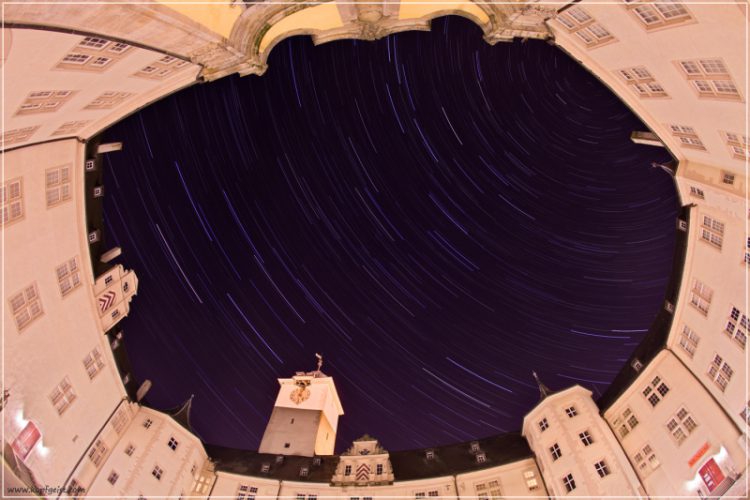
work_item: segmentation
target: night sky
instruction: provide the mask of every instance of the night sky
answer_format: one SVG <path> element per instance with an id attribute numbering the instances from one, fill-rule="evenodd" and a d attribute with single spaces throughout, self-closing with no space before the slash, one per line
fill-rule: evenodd
<path id="1" fill-rule="evenodd" d="M 342 41 L 314 47 L 309 37 L 290 38 L 273 49 L 266 75 L 228 78 L 189 88 L 153 105 L 106 131 L 105 140 L 124 141 L 124 151 L 106 155 L 106 243 L 123 247 L 122 264 L 137 271 L 141 284 L 124 325 L 126 344 L 136 379 L 154 381 L 146 402 L 159 410 L 174 407 L 195 393 L 192 418 L 197 432 L 206 442 L 250 449 L 258 447 L 278 389 L 276 378 L 315 368 L 315 352 L 325 355 L 324 373 L 333 376 L 346 413 L 339 421 L 337 452 L 367 431 L 390 450 L 432 446 L 517 430 L 539 396 L 530 372 L 534 369 L 553 390 L 579 383 L 600 395 L 645 334 L 661 304 L 671 266 L 677 201 L 672 178 L 650 162 L 669 160 L 666 150 L 631 144 L 629 132 L 646 128 L 611 92 L 563 52 L 540 40 L 488 46 L 473 23 L 454 17 L 436 20 L 430 33 L 408 32 L 375 42 Z"/>

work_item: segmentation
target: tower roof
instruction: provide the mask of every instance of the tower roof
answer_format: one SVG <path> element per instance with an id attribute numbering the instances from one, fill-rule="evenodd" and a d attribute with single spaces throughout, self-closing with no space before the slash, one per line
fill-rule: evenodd
<path id="1" fill-rule="evenodd" d="M 538 386 L 540 394 L 540 401 L 544 400 L 548 396 L 555 393 L 547 387 L 540 379 L 536 372 L 532 370 L 532 374 Z"/>
<path id="2" fill-rule="evenodd" d="M 190 394 L 192 395 L 180 406 L 174 408 L 166 412 L 178 423 L 185 428 L 191 432 L 197 435 L 191 425 L 190 420 L 190 415 L 194 394 Z"/>

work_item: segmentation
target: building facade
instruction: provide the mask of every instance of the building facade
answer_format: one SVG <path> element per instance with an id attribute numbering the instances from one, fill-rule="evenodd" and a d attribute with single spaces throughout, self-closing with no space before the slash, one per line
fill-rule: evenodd
<path id="1" fill-rule="evenodd" d="M 567 4 L 394 1 L 381 4 L 330 2 L 306 4 L 196 2 L 80 5 L 5 4 L 1 68 L 5 79 L 2 140 L 3 376 L 4 494 L 65 498 L 97 497 L 292 497 L 309 500 L 330 496 L 364 500 L 378 496 L 476 498 L 507 496 L 564 497 L 745 496 L 748 464 L 747 273 L 750 262 L 747 190 L 747 2 L 715 4 L 584 1 Z M 523 420 L 523 431 L 449 446 L 390 453 L 366 435 L 339 457 L 333 454 L 338 417 L 344 413 L 331 379 L 318 370 L 280 380 L 280 392 L 258 453 L 204 445 L 189 428 L 189 403 L 169 413 L 159 412 L 139 404 L 144 391 L 131 376 L 119 321 L 128 314 L 139 285 L 135 273 L 113 262 L 119 251 L 102 247 L 102 156 L 118 146 L 97 144 L 97 134 L 123 117 L 183 87 L 231 74 L 263 74 L 270 50 L 286 37 L 308 33 L 316 43 L 348 38 L 374 39 L 408 29 L 428 30 L 431 18 L 451 14 L 469 18 L 480 26 L 489 44 L 519 38 L 545 38 L 573 57 L 618 95 L 649 128 L 647 143 L 669 149 L 675 161 L 662 167 L 672 175 L 682 203 L 672 277 L 660 312 L 646 338 L 627 361 L 605 395 L 594 402 L 589 391 L 579 385 L 555 393 L 540 385 L 542 398 Z"/>

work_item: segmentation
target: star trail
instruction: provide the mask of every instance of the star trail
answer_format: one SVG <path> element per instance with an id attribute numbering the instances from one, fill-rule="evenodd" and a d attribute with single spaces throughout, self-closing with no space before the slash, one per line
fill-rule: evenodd
<path id="1" fill-rule="evenodd" d="M 123 248 L 122 263 L 137 272 L 141 284 L 130 315 L 124 322 L 125 344 L 137 379 L 154 381 L 146 403 L 161 409 L 177 406 L 194 393 L 192 424 L 206 442 L 256 450 L 272 409 L 280 377 L 315 368 L 314 352 L 324 354 L 323 372 L 334 377 L 345 412 L 339 422 L 337 451 L 367 432 L 391 450 L 433 446 L 516 430 L 539 397 L 532 369 L 554 390 L 578 383 L 600 395 L 645 334 L 662 303 L 670 269 L 678 204 L 672 178 L 652 163 L 671 159 L 666 150 L 632 144 L 629 132 L 646 128 L 610 91 L 570 57 L 547 43 L 534 41 L 487 45 L 472 22 L 454 17 L 436 20 L 430 33 L 407 32 L 374 42 L 344 41 L 314 47 L 308 36 L 288 39 L 273 49 L 265 76 L 231 77 L 188 88 L 143 110 L 106 131 L 104 140 L 125 142 L 123 152 L 106 155 L 106 240 Z"/>

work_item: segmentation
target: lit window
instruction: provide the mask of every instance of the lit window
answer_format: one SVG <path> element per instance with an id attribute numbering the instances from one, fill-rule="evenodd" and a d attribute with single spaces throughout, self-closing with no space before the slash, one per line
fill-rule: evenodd
<path id="1" fill-rule="evenodd" d="M 721 356 L 715 354 L 713 360 L 709 366 L 707 374 L 722 392 L 724 392 L 733 374 L 733 369 L 725 362 Z"/>
<path id="2" fill-rule="evenodd" d="M 484 452 L 480 452 L 476 454 L 476 462 L 479 463 L 484 463 L 486 460 L 486 455 Z"/>
<path id="3" fill-rule="evenodd" d="M 561 450 L 558 444 L 554 443 L 549 449 L 554 462 L 562 456 Z"/>
<path id="4" fill-rule="evenodd" d="M 572 474 L 567 474 L 563 479 L 563 483 L 568 493 L 576 489 L 576 485 Z"/>
<path id="5" fill-rule="evenodd" d="M 566 410 L 565 410 L 568 417 L 571 418 L 575 417 L 577 415 L 577 411 L 575 407 L 573 406 L 566 408 Z"/>
<path id="6" fill-rule="evenodd" d="M 585 431 L 581 433 L 579 433 L 579 437 L 584 446 L 589 446 L 593 443 L 593 439 L 590 434 L 589 431 Z"/>
<path id="7" fill-rule="evenodd" d="M 683 406 L 675 415 L 668 420 L 666 425 L 667 429 L 675 440 L 679 446 L 682 444 L 690 433 L 697 428 L 697 424 L 687 410 Z"/>
<path id="8" fill-rule="evenodd" d="M 301 467 L 299 470 L 299 476 L 302 477 L 307 477 L 309 473 L 309 468 L 307 467 Z"/>
<path id="9" fill-rule="evenodd" d="M 36 284 L 33 283 L 21 291 L 11 296 L 9 302 L 19 331 L 21 331 L 34 321 L 43 315 L 43 311 Z"/>
<path id="10" fill-rule="evenodd" d="M 537 489 L 539 485 L 534 470 L 524 471 L 523 475 L 527 485 L 527 488 L 531 491 Z"/>
<path id="11" fill-rule="evenodd" d="M 83 360 L 84 367 L 88 374 L 90 379 L 92 379 L 102 370 L 105 365 L 98 347 L 95 347 Z"/>
<path id="12" fill-rule="evenodd" d="M 679 345 L 688 355 L 691 359 L 693 357 L 697 348 L 700 338 L 695 332 L 686 325 L 684 325 L 682 331 L 680 335 Z"/>
<path id="13" fill-rule="evenodd" d="M 721 249 L 723 241 L 723 236 L 725 224 L 709 216 L 704 215 L 702 219 L 701 235 L 701 239 L 709 243 L 716 248 Z"/>
<path id="14" fill-rule="evenodd" d="M 713 290 L 702 282 L 694 278 L 690 296 L 690 303 L 702 313 L 707 316 L 709 309 L 713 293 Z"/>
<path id="15" fill-rule="evenodd" d="M 100 439 L 97 439 L 91 449 L 89 450 L 88 457 L 97 468 L 102 462 L 107 450 L 106 444 Z"/>
<path id="16" fill-rule="evenodd" d="M 609 468 L 608 467 L 606 463 L 602 460 L 594 464 L 594 467 L 596 471 L 601 478 L 603 478 L 610 474 Z"/>

